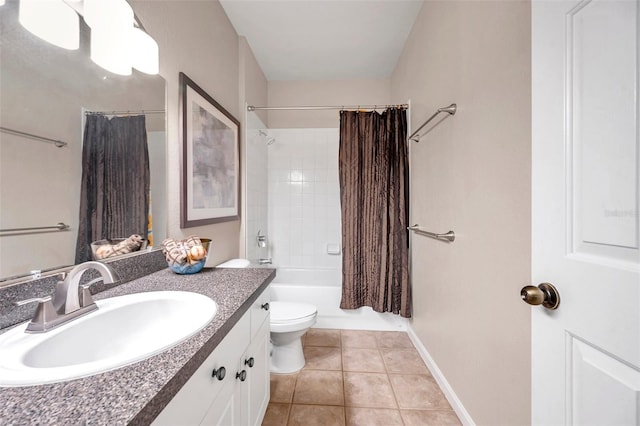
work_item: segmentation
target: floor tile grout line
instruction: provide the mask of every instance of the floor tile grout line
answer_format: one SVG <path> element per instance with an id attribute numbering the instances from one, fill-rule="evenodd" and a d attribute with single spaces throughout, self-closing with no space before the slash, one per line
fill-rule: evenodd
<path id="1" fill-rule="evenodd" d="M 340 346 L 342 374 L 343 394 L 343 402 L 344 406 L 343 408 L 344 418 L 344 422 L 345 426 L 347 426 L 347 411 L 346 406 L 347 402 L 346 383 L 344 367 L 344 347 L 342 344 L 342 337 L 343 333 L 341 329 L 340 334 Z"/>

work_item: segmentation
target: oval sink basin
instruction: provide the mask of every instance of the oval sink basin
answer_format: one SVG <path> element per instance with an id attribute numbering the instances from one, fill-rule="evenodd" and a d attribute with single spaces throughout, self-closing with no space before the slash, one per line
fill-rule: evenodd
<path id="1" fill-rule="evenodd" d="M 197 333 L 213 319 L 217 312 L 217 304 L 208 297 L 197 293 L 178 291 L 157 291 L 122 296 L 96 301 L 99 309 L 48 332 L 35 334 L 25 333 L 26 323 L 0 335 L 0 386 L 23 386 L 59 382 L 88 376 L 116 369 L 150 357 L 164 351 Z"/>

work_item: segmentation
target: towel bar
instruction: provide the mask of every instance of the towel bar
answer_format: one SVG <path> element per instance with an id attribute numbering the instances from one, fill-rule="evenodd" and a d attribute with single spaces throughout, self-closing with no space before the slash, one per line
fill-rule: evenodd
<path id="1" fill-rule="evenodd" d="M 455 238 L 455 231 L 448 231 L 447 233 L 441 234 L 435 233 L 421 229 L 417 223 L 412 226 L 407 227 L 407 229 L 422 235 L 442 241 L 454 242 Z"/>

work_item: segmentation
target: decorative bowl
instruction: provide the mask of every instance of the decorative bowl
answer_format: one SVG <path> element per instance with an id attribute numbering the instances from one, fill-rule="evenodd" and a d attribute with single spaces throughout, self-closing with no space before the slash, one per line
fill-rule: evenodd
<path id="1" fill-rule="evenodd" d="M 206 264 L 206 262 L 209 256 L 210 252 L 211 243 L 211 239 L 205 238 L 200 238 L 202 246 L 204 247 L 206 251 L 206 255 L 204 259 Z"/>
<path id="2" fill-rule="evenodd" d="M 174 273 L 179 274 L 194 274 L 200 272 L 203 268 L 206 262 L 206 258 L 194 264 L 189 263 L 183 264 L 177 264 L 169 265 L 169 267 Z"/>

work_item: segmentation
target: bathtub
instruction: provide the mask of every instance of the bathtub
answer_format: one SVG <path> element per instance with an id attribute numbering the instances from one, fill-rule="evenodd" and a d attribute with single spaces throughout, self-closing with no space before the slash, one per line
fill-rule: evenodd
<path id="1" fill-rule="evenodd" d="M 288 269 L 278 267 L 275 279 L 270 285 L 272 301 L 280 301 L 303 302 L 314 304 L 318 310 L 317 322 L 312 328 L 348 329 L 390 331 L 407 331 L 407 319 L 390 313 L 378 313 L 367 307 L 351 310 L 343 310 L 339 308 L 341 296 L 341 272 L 337 270 Z"/>

